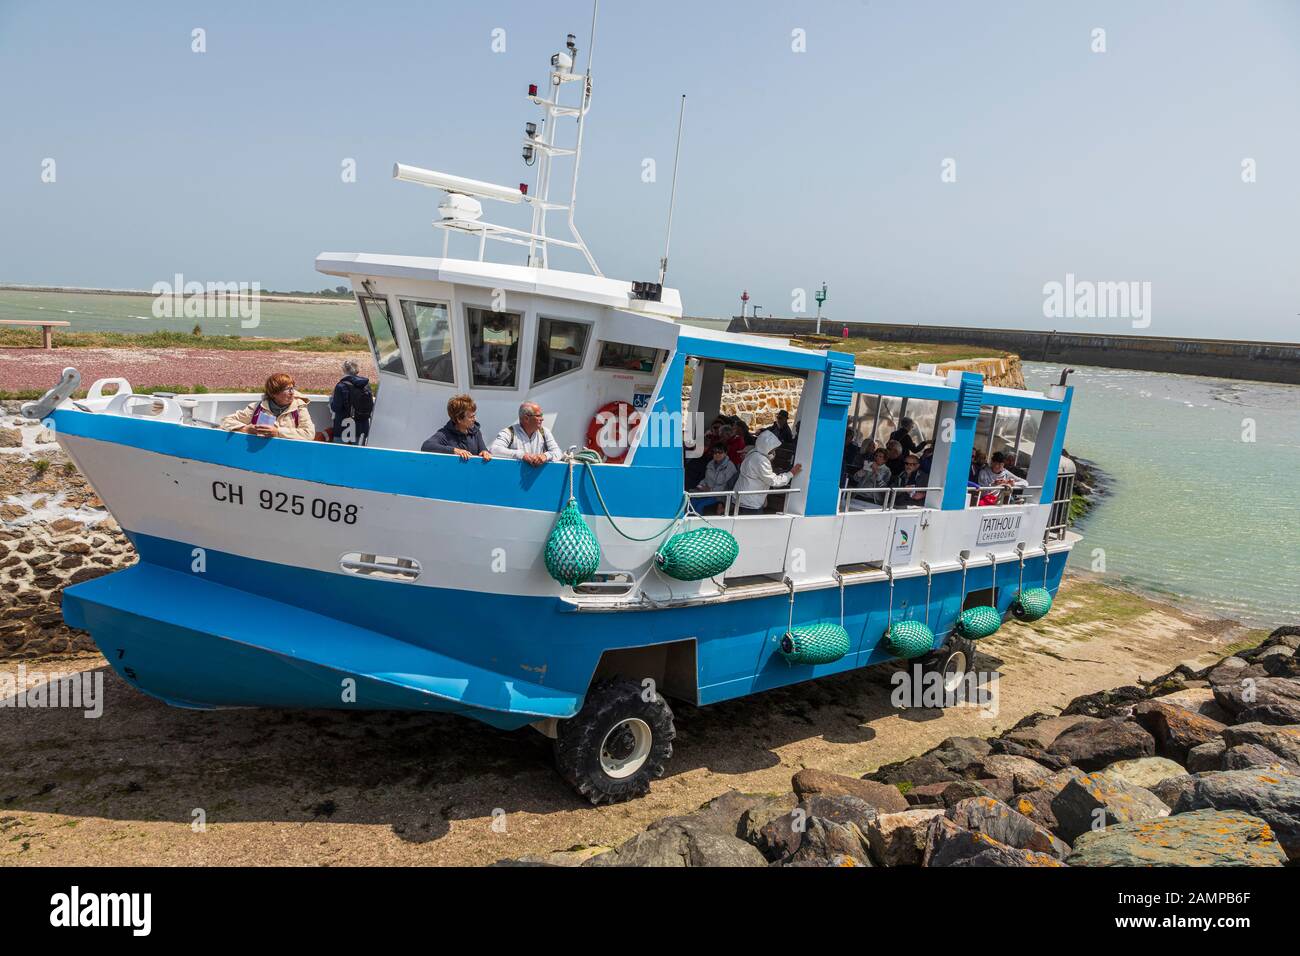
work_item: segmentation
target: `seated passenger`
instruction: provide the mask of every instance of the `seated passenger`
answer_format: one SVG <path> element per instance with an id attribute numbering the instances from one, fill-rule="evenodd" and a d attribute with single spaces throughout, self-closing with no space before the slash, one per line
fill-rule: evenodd
<path id="1" fill-rule="evenodd" d="M 561 461 L 564 455 L 548 428 L 544 425 L 542 409 L 536 402 L 524 402 L 519 406 L 517 422 L 503 428 L 494 439 L 489 450 L 495 456 L 520 460 L 535 466 L 544 464 L 549 461 Z"/>
<path id="2" fill-rule="evenodd" d="M 980 449 L 973 449 L 971 457 L 971 462 L 969 476 L 969 480 L 978 484 L 983 484 L 980 480 L 981 473 L 986 469 L 986 463 L 985 452 Z"/>
<path id="3" fill-rule="evenodd" d="M 928 474 L 920 470 L 920 457 L 914 452 L 905 456 L 903 470 L 895 477 L 893 486 L 899 490 L 895 496 L 895 507 L 919 507 L 924 506 L 927 491 L 907 489 L 924 489 L 928 484 L 929 478 Z"/>
<path id="4" fill-rule="evenodd" d="M 694 491 L 705 491 L 722 492 L 731 490 L 737 479 L 738 471 L 728 456 L 726 446 L 719 441 L 712 446 L 710 453 L 710 459 L 704 473 L 703 479 L 695 486 Z M 722 504 L 722 500 L 718 498 L 693 499 L 692 504 L 698 509 Z"/>
<path id="5" fill-rule="evenodd" d="M 896 478 L 904 470 L 905 460 L 904 453 L 901 444 L 895 440 L 891 440 L 885 446 L 887 455 L 886 460 L 886 464 L 892 475 Z"/>
<path id="6" fill-rule="evenodd" d="M 307 400 L 296 395 L 293 377 L 287 373 L 280 372 L 271 375 L 266 381 L 262 397 L 245 408 L 225 417 L 221 423 L 221 428 L 228 431 L 249 433 L 263 437 L 281 437 L 311 441 L 315 436 L 316 429 L 307 410 Z"/>
<path id="7" fill-rule="evenodd" d="M 856 486 L 865 489 L 876 489 L 889 488 L 894 478 L 886 462 L 887 457 L 886 452 L 883 448 L 875 448 L 870 461 L 864 464 L 853 476 Z"/>
<path id="8" fill-rule="evenodd" d="M 769 488 L 787 486 L 793 477 L 801 472 L 802 466 L 796 463 L 789 472 L 779 474 L 774 471 L 771 460 L 772 455 L 780 446 L 780 440 L 771 432 L 763 432 L 757 438 L 754 446 L 748 450 L 740 469 L 735 489 L 738 493 L 739 515 L 755 515 L 763 513 Z"/>
<path id="9" fill-rule="evenodd" d="M 448 422 L 422 444 L 421 451 L 446 454 L 455 454 L 464 461 L 476 455 L 488 462 L 492 457 L 483 439 L 480 427 L 476 421 L 476 404 L 470 395 L 454 395 L 447 403 Z"/>
<path id="10" fill-rule="evenodd" d="M 1005 466 L 1008 456 L 1001 452 L 997 452 L 991 457 L 989 465 L 980 472 L 979 485 L 984 488 L 998 488 L 995 501 L 1001 503 L 1008 503 L 1015 495 L 1014 489 L 1028 486 L 1027 482 L 1014 474 Z M 984 498 L 981 498 L 980 504 L 985 504 Z"/>
<path id="11" fill-rule="evenodd" d="M 733 423 L 728 422 L 721 427 L 720 438 L 726 445 L 730 459 L 738 469 L 742 463 L 746 452 L 746 446 L 743 435 Z"/>
<path id="12" fill-rule="evenodd" d="M 788 411 L 784 409 L 780 409 L 776 414 L 775 422 L 767 427 L 763 430 L 774 432 L 783 444 L 794 442 L 794 435 L 789 425 L 789 415 Z"/>

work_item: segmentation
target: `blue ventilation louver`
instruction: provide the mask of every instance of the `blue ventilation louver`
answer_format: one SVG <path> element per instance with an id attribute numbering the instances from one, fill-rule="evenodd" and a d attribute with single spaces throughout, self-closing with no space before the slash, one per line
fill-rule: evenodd
<path id="1" fill-rule="evenodd" d="M 957 417 L 962 418 L 977 418 L 980 414 L 984 389 L 982 376 L 972 373 L 963 374 L 957 405 Z"/>
<path id="2" fill-rule="evenodd" d="M 828 352 L 827 357 L 827 366 L 825 390 L 825 404 L 830 405 L 848 406 L 852 401 L 855 372 L 854 357 L 846 353 Z"/>

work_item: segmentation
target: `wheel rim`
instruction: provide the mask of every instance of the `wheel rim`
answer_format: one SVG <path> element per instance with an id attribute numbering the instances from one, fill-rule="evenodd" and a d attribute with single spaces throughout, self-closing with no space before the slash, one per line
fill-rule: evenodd
<path id="1" fill-rule="evenodd" d="M 967 666 L 967 657 L 963 651 L 955 651 L 948 656 L 945 662 L 943 672 L 943 689 L 946 694 L 952 694 L 959 688 L 964 678 Z"/>
<path id="2" fill-rule="evenodd" d="M 614 725 L 604 737 L 600 750 L 600 761 L 603 772 L 614 779 L 626 778 L 636 773 L 648 760 L 652 746 L 653 734 L 648 724 L 639 718 L 628 718 Z"/>

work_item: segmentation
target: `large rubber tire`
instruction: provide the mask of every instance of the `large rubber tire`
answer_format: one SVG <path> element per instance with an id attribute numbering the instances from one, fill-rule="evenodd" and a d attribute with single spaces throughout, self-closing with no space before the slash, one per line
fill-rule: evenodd
<path id="1" fill-rule="evenodd" d="M 643 687 L 631 679 L 615 678 L 594 683 L 589 690 L 581 710 L 574 717 L 559 723 L 554 744 L 555 763 L 560 774 L 577 792 L 596 805 L 622 802 L 644 796 L 649 790 L 651 782 L 664 774 L 666 762 L 671 758 L 675 728 L 671 709 L 662 696 L 656 694 L 652 700 L 643 699 Z M 621 777 L 607 768 L 625 752 L 635 760 L 643 749 L 645 758 Z M 647 729 L 649 734 L 648 744 L 643 737 Z"/>
<path id="2" fill-rule="evenodd" d="M 950 670 L 957 679 L 964 680 L 965 675 L 974 669 L 975 643 L 952 633 L 943 645 L 922 660 L 923 676 L 933 672 L 947 674 Z M 949 704 L 949 694 L 943 694 L 944 706 Z M 958 698 L 953 704 L 962 703 Z"/>

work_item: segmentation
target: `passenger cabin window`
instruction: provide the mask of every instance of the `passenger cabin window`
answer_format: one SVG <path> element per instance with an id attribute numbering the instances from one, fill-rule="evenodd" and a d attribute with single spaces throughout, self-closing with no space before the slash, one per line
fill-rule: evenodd
<path id="1" fill-rule="evenodd" d="M 369 335 L 373 345 L 378 370 L 405 375 L 404 365 L 393 322 L 386 300 L 378 297 L 358 296 Z"/>
<path id="2" fill-rule="evenodd" d="M 425 381 L 454 384 L 454 374 L 452 352 L 452 339 L 448 306 L 443 303 L 422 302 L 402 300 L 401 304 L 418 378 Z"/>
<path id="3" fill-rule="evenodd" d="M 567 320 L 541 317 L 538 324 L 538 337 L 532 382 L 535 384 L 581 368 L 583 361 L 590 326 L 585 323 Z"/>
<path id="4" fill-rule="evenodd" d="M 659 357 L 659 350 L 649 347 L 620 343 L 604 342 L 598 362 L 598 368 L 626 370 L 644 372 L 652 372 Z"/>
<path id="5" fill-rule="evenodd" d="M 472 385 L 476 387 L 492 387 L 513 388 L 517 386 L 518 352 L 522 314 L 467 307 L 468 345 Z"/>

